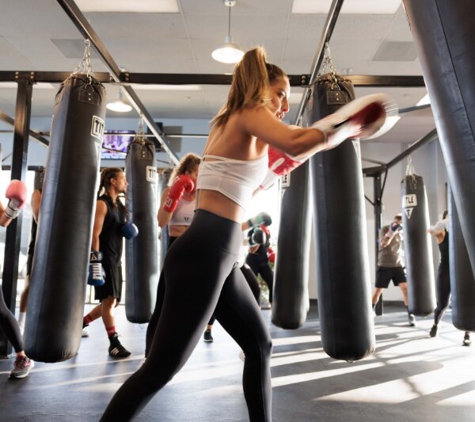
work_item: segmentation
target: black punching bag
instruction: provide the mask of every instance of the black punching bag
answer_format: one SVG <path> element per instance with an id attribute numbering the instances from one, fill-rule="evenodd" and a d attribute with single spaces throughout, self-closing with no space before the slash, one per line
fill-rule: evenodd
<path id="1" fill-rule="evenodd" d="M 308 286 L 311 230 L 310 197 L 309 162 L 308 161 L 283 178 L 288 186 L 283 186 L 280 223 L 275 268 L 272 313 L 272 321 L 276 326 L 286 329 L 296 329 L 302 326 L 306 320 L 309 304 Z"/>
<path id="2" fill-rule="evenodd" d="M 104 126 L 106 96 L 104 87 L 91 76 L 84 74 L 73 74 L 63 82 L 56 96 L 55 101 L 42 195 L 29 295 L 25 332 L 25 350 L 28 356 L 35 360 L 45 362 L 56 362 L 68 359 L 76 354 L 80 344 L 93 220 L 96 203 L 96 190 L 99 174 L 100 156 Z"/>
<path id="3" fill-rule="evenodd" d="M 351 361 L 361 359 L 373 352 L 375 348 L 374 324 L 371 305 L 371 280 L 367 247 L 366 220 L 364 204 L 364 194 L 359 141 L 346 141 L 336 148 L 314 155 L 311 159 L 311 166 L 314 218 L 313 224 L 315 232 L 318 304 L 323 348 L 328 355 L 336 359 Z M 355 97 L 351 82 L 338 76 L 338 84 L 328 75 L 323 75 L 316 80 L 308 120 L 314 122 L 334 112 Z"/>
<path id="4" fill-rule="evenodd" d="M 419 316 L 426 316 L 432 314 L 436 306 L 435 289 L 435 282 L 431 241 L 430 235 L 426 232 L 430 222 L 426 191 L 422 177 L 412 173 L 405 176 L 401 183 L 401 192 L 403 212 L 403 228 L 405 259 L 408 294 L 408 309 L 410 313 Z"/>
<path id="5" fill-rule="evenodd" d="M 452 299 L 452 321 L 454 326 L 459 329 L 465 331 L 475 331 L 475 278 L 471 266 L 456 207 L 453 199 L 453 195 L 449 195 L 449 245 L 450 279 Z"/>
<path id="6" fill-rule="evenodd" d="M 125 302 L 126 316 L 129 321 L 135 323 L 144 323 L 148 322 L 152 314 L 155 304 L 159 273 L 158 258 L 157 190 L 157 173 L 155 165 L 155 146 L 143 136 L 137 135 L 128 147 L 126 161 L 126 175 L 128 183 L 126 205 L 131 214 L 130 219 L 137 226 L 139 233 L 135 238 L 126 241 L 126 298 Z"/>
<path id="7" fill-rule="evenodd" d="M 471 263 L 472 270 L 475 274 L 475 118 L 475 51 L 473 43 L 475 36 L 475 26 L 474 22 L 475 4 L 474 0 L 403 0 L 419 59 L 430 98 L 436 126 L 451 188 Z"/>

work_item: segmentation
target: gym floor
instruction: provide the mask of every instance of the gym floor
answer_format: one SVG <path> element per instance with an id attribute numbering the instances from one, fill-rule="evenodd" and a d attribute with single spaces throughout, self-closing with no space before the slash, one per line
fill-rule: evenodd
<path id="1" fill-rule="evenodd" d="M 377 349 L 373 355 L 354 363 L 334 360 L 324 353 L 321 344 L 316 306 L 312 304 L 306 324 L 299 330 L 282 330 L 270 324 L 270 311 L 263 310 L 274 340 L 272 367 L 273 385 L 273 422 L 346 421 L 361 422 L 389 420 L 395 422 L 445 422 L 452 420 L 459 422 L 473 422 L 475 413 L 475 342 L 469 347 L 462 347 L 463 333 L 453 328 L 449 309 L 440 325 L 438 338 L 429 338 L 428 333 L 432 324 L 432 318 L 418 318 L 417 327 L 409 327 L 404 307 L 394 304 L 385 306 L 384 315 L 375 318 Z M 108 343 L 101 320 L 89 326 L 90 337 L 83 339 L 77 356 L 63 363 L 47 364 L 38 361 L 27 379 L 8 380 L 14 359 L 0 360 L 0 421 L 63 422 L 97 422 L 116 389 L 140 366 L 143 355 L 146 326 L 126 322 L 124 306 L 117 307 L 117 323 L 124 345 L 134 353 L 125 360 L 114 360 L 107 355 Z M 151 401 L 136 420 L 168 422 L 248 422 L 241 384 L 243 362 L 238 357 L 240 349 L 217 322 L 213 331 L 214 343 L 200 342 L 192 356 L 180 373 Z"/>

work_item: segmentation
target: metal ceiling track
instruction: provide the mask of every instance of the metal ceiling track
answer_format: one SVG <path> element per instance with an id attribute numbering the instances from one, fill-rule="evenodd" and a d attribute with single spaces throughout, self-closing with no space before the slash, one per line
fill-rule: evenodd
<path id="1" fill-rule="evenodd" d="M 89 39 L 93 47 L 101 58 L 111 75 L 114 82 L 121 82 L 120 78 L 122 73 L 121 69 L 115 62 L 105 46 L 100 39 L 97 34 L 77 6 L 73 0 L 57 0 L 66 13 L 78 29 L 85 39 Z M 126 97 L 146 123 L 150 130 L 166 151 L 171 161 L 176 165 L 179 163 L 179 159 L 172 150 L 170 145 L 167 140 L 163 138 L 159 128 L 131 86 L 121 86 L 121 91 Z"/>
<path id="2" fill-rule="evenodd" d="M 117 81 L 111 74 L 106 72 L 95 72 L 94 74 L 97 80 L 102 83 L 114 83 L 125 86 L 129 84 L 186 85 L 231 85 L 232 75 L 216 74 L 163 74 L 137 73 L 121 72 Z M 350 79 L 355 87 L 425 87 L 423 76 L 395 76 L 387 75 L 383 76 L 373 75 L 345 75 L 345 78 Z M 0 71 L 0 82 L 15 82 L 21 79 L 29 78 L 33 83 L 61 83 L 70 76 L 71 72 L 33 71 Z M 290 83 L 291 87 L 306 87 L 310 86 L 311 75 L 289 75 Z"/>

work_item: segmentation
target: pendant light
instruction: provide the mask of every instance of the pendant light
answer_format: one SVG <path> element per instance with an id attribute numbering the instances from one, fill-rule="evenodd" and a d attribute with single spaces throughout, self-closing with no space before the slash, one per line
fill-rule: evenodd
<path id="1" fill-rule="evenodd" d="M 132 106 L 126 102 L 123 98 L 121 91 L 119 87 L 118 94 L 118 98 L 117 100 L 113 102 L 109 102 L 106 106 L 106 108 L 112 111 L 118 112 L 121 113 L 126 113 L 131 111 L 132 110 Z"/>
<path id="2" fill-rule="evenodd" d="M 217 48 L 212 53 L 212 57 L 217 61 L 224 63 L 230 63 L 230 64 L 239 62 L 244 54 L 244 53 L 238 45 L 233 42 L 231 34 L 231 8 L 236 4 L 236 0 L 223 0 L 225 6 L 227 6 L 229 10 L 228 13 L 228 34 L 225 39 L 225 43 Z"/>

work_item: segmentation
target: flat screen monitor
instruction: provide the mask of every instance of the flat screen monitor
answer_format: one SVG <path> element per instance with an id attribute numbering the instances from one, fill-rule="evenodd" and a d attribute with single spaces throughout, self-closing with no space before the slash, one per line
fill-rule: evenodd
<path id="1" fill-rule="evenodd" d="M 118 159 L 123 160 L 126 158 L 127 148 L 130 143 L 133 139 L 135 135 L 135 131 L 109 131 L 104 134 L 103 138 L 103 142 L 101 156 L 101 160 L 111 160 Z"/>

